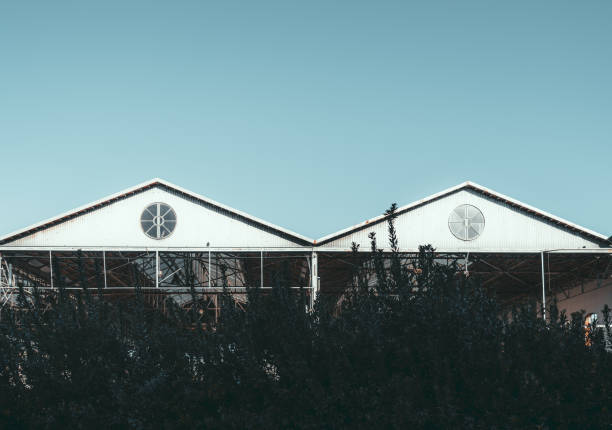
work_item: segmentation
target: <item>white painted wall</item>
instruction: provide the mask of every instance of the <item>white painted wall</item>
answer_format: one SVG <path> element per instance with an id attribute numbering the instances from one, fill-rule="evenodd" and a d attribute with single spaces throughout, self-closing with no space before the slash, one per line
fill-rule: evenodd
<path id="1" fill-rule="evenodd" d="M 431 244 L 441 252 L 498 252 L 534 251 L 560 249 L 599 248 L 598 244 L 534 216 L 529 215 L 498 201 L 490 199 L 472 190 L 462 190 L 431 202 L 398 216 L 396 223 L 401 249 L 408 252 L 418 250 L 418 245 Z M 485 225 L 483 233 L 474 241 L 463 241 L 453 236 L 448 227 L 448 218 L 452 210 L 462 204 L 469 204 L 478 207 L 484 215 Z M 367 236 L 372 231 L 376 232 L 379 247 L 388 247 L 387 222 L 382 222 L 324 244 L 321 248 L 349 248 L 354 240 L 363 249 L 369 249 L 370 242 Z"/>
<path id="2" fill-rule="evenodd" d="M 557 296 L 559 310 L 566 310 L 568 317 L 573 312 L 583 310 L 587 313 L 598 313 L 599 323 L 603 322 L 602 308 L 606 303 L 612 309 L 612 284 L 609 280 L 607 284 L 600 288 L 596 288 L 597 281 L 593 281 L 585 284 L 583 294 L 580 287 L 574 288 L 568 292 L 569 298 L 564 294 L 560 292 Z"/>
<path id="3" fill-rule="evenodd" d="M 217 210 L 205 206 L 199 202 L 159 188 L 153 188 L 80 216 L 74 219 L 7 244 L 7 246 L 134 247 L 205 247 L 208 242 L 213 247 L 296 247 L 296 242 L 270 231 L 266 231 L 259 226 L 251 225 L 235 216 L 226 215 Z M 162 202 L 168 204 L 175 210 L 177 217 L 177 225 L 171 236 L 161 240 L 156 240 L 146 236 L 140 226 L 140 216 L 145 207 L 154 202 Z"/>

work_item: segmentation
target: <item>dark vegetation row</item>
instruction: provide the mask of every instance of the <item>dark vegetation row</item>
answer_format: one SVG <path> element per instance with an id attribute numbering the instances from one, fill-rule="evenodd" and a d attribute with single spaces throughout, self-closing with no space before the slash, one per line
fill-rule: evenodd
<path id="1" fill-rule="evenodd" d="M 203 299 L 192 291 L 193 306 L 186 310 L 169 300 L 163 312 L 148 307 L 137 289 L 135 299 L 113 302 L 104 300 L 94 284 L 75 295 L 60 288 L 56 294 L 20 294 L 21 311 L 5 307 L 0 319 L 0 425 L 4 428 L 88 428 L 147 429 L 151 428 L 274 429 L 278 428 L 533 429 L 605 429 L 612 424 L 612 355 L 603 349 L 604 330 L 585 330 L 583 314 L 564 315 L 551 304 L 548 323 L 538 316 L 541 310 L 527 304 L 506 312 L 473 280 L 457 274 L 457 267 L 437 264 L 432 247 L 423 247 L 418 257 L 408 264 L 394 253 L 386 263 L 373 235 L 370 255 L 354 254 L 358 286 L 348 291 L 339 309 L 321 299 L 311 313 L 305 292 L 295 293 L 285 287 L 282 272 L 277 275 L 275 288 L 265 294 L 257 288 L 250 289 L 246 305 L 237 306 L 229 294 L 222 294 L 220 319 L 208 321 Z M 392 210 L 388 229 L 391 249 L 398 249 Z M 603 313 L 609 334 L 610 316 L 607 306 Z M 366 285 L 373 273 L 377 278 L 375 285 Z"/>

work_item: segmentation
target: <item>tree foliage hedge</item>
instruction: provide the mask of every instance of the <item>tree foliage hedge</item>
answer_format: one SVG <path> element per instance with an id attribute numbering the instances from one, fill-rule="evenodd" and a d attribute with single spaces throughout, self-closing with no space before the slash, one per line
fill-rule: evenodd
<path id="1" fill-rule="evenodd" d="M 378 249 L 373 235 L 371 253 L 354 253 L 357 286 L 348 291 L 339 309 L 322 299 L 310 313 L 305 292 L 291 293 L 279 273 L 273 290 L 265 294 L 257 288 L 249 289 L 246 310 L 236 305 L 229 294 L 223 294 L 220 320 L 201 322 L 202 299 L 192 290 L 193 306 L 186 310 L 169 301 L 164 313 L 147 306 L 138 290 L 133 300 L 105 301 L 95 284 L 74 295 L 60 287 L 57 294 L 20 295 L 22 311 L 4 309 L 0 321 L 0 425 L 4 428 L 112 428 L 123 429 L 174 428 L 300 428 L 535 429 L 611 428 L 612 421 L 612 354 L 605 352 L 602 330 L 585 330 L 583 314 L 564 315 L 551 304 L 548 322 L 539 317 L 539 309 L 529 303 L 507 312 L 473 280 L 457 274 L 457 267 L 438 264 L 432 247 L 422 247 L 417 258 L 407 265 L 398 255 L 393 206 L 389 211 L 389 241 L 393 252 L 389 260 Z M 365 267 L 371 267 L 377 282 L 369 286 Z M 608 333 L 610 320 L 608 307 L 604 309 Z"/>

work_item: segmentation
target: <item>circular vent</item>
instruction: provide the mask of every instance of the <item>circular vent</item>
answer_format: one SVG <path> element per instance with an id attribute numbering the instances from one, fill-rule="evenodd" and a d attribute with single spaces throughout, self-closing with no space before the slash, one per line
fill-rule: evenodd
<path id="1" fill-rule="evenodd" d="M 176 215 L 174 210 L 168 205 L 164 203 L 153 203 L 146 208 L 142 213 L 140 222 L 144 233 L 151 238 L 156 239 L 162 239 L 169 236 L 174 230 L 176 226 Z"/>
<path id="2" fill-rule="evenodd" d="M 484 217 L 482 213 L 479 209 L 471 205 L 465 204 L 459 206 L 452 211 L 448 219 L 449 228 L 453 235 L 459 239 L 466 241 L 474 240 L 481 234 L 484 229 L 485 223 Z"/>

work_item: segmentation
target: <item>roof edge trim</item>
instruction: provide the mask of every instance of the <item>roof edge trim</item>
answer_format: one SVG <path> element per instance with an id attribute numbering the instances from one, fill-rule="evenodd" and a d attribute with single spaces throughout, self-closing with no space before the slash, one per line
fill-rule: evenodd
<path id="1" fill-rule="evenodd" d="M 534 207 L 485 187 L 471 181 L 467 181 L 396 209 L 398 215 L 412 210 L 436 200 L 464 189 L 471 189 L 476 191 L 491 198 L 502 201 L 510 205 L 549 221 L 581 234 L 602 243 L 611 244 L 611 240 L 604 235 L 571 222 Z M 371 225 L 385 221 L 389 216 L 382 214 L 360 223 L 325 236 L 316 240 L 317 247 L 341 237 L 348 235 L 350 233 L 364 229 Z"/>
<path id="2" fill-rule="evenodd" d="M 312 245 L 314 240 L 251 215 L 215 201 L 199 194 L 190 191 L 159 178 L 155 178 L 150 180 L 95 201 L 81 206 L 56 216 L 0 237 L 0 246 L 4 245 L 34 233 L 62 223 L 68 220 L 123 199 L 158 186 L 169 189 L 225 211 L 238 217 L 278 233 L 282 236 L 289 237 L 304 245 Z"/>

